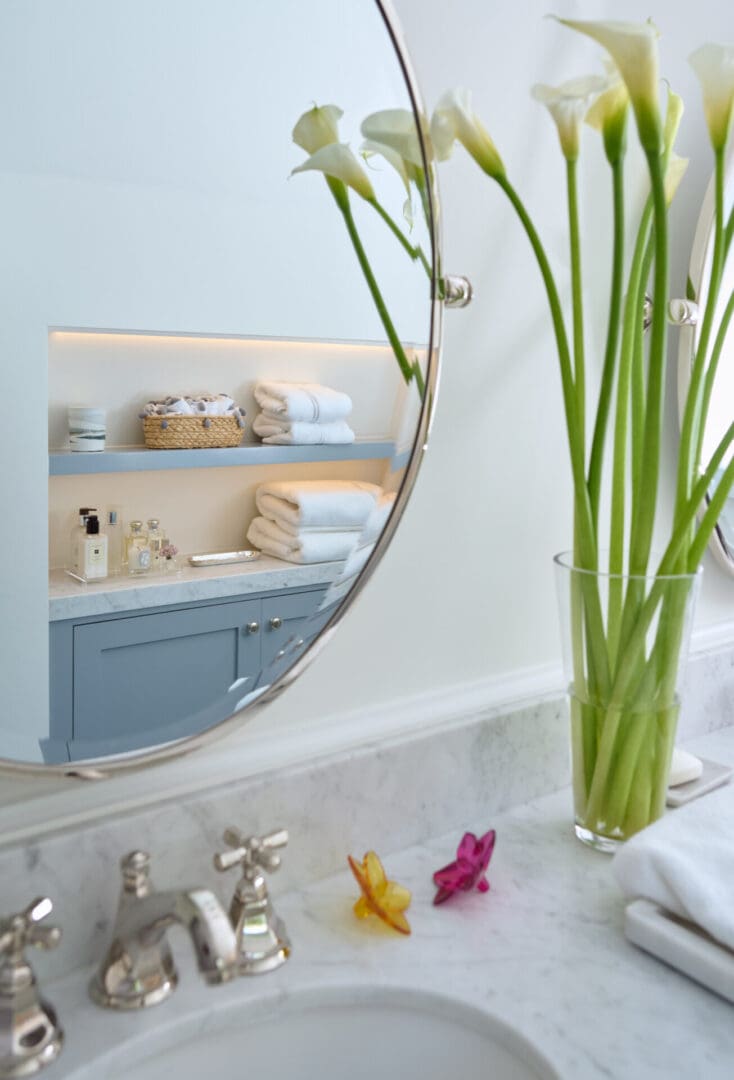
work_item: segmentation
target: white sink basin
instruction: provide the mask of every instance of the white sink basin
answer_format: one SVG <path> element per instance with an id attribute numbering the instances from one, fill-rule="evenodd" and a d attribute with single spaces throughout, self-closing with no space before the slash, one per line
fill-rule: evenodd
<path id="1" fill-rule="evenodd" d="M 443 1080 L 450 1076 L 467 1080 L 559 1080 L 559 1075 L 542 1054 L 512 1028 L 480 1011 L 449 998 L 422 991 L 366 987 L 305 990 L 238 1006 L 215 1007 L 192 1020 L 161 1015 L 162 1025 L 91 1066 L 95 1079 L 176 1080 L 250 1080 L 255 1077 L 279 1080 Z"/>

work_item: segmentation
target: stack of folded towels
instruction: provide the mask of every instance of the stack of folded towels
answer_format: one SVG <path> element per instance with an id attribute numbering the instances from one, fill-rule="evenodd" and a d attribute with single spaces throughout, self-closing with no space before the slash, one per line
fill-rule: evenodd
<path id="1" fill-rule="evenodd" d="M 377 506 L 382 490 L 378 485 L 360 481 L 284 481 L 263 484 L 256 491 L 256 503 L 259 514 L 252 522 L 247 532 L 247 540 L 264 553 L 295 563 L 308 563 L 345 560 L 358 545 L 366 523 Z"/>
<path id="2" fill-rule="evenodd" d="M 254 431 L 266 444 L 283 445 L 350 444 L 355 440 L 355 435 L 345 418 L 352 412 L 352 399 L 346 394 L 315 383 L 261 382 L 254 387 L 255 400 L 262 411 L 256 416 L 252 426 Z"/>

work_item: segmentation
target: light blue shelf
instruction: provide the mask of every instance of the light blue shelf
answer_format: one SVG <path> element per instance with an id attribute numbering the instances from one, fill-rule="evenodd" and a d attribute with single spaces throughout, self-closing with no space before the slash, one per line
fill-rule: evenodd
<path id="1" fill-rule="evenodd" d="M 77 475 L 193 468 L 204 468 L 360 460 L 393 458 L 395 446 L 392 441 L 359 439 L 350 445 L 280 446 L 253 444 L 232 448 L 168 450 L 151 450 L 144 447 L 133 447 L 94 452 L 50 451 L 49 456 L 49 476 Z"/>

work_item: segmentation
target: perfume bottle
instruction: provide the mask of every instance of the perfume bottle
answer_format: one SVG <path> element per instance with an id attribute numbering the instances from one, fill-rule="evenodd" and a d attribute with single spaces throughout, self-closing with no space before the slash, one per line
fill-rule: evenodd
<path id="1" fill-rule="evenodd" d="M 165 538 L 160 526 L 159 519 L 152 518 L 147 520 L 147 533 L 148 545 L 150 550 L 151 568 L 153 573 L 164 572 L 163 559 L 161 551 L 165 544 Z"/>
<path id="2" fill-rule="evenodd" d="M 108 575 L 113 576 L 121 574 L 123 567 L 124 545 L 123 529 L 119 510 L 111 508 L 107 510 L 105 532 L 107 537 L 108 555 Z"/>
<path id="3" fill-rule="evenodd" d="M 75 566 L 78 576 L 86 582 L 106 578 L 108 573 L 108 562 L 107 539 L 106 535 L 100 532 L 99 520 L 96 514 L 89 514 L 86 519 L 85 532 L 77 537 L 77 554 L 75 562 Z"/>
<path id="4" fill-rule="evenodd" d="M 147 535 L 144 530 L 142 521 L 134 520 L 129 523 L 129 531 L 126 538 L 125 553 L 128 573 L 132 575 L 139 575 L 149 572 L 151 565 L 151 555 Z"/>

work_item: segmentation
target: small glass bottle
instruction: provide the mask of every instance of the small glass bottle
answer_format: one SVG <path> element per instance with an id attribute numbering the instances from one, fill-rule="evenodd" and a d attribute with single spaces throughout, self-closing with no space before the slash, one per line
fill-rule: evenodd
<path id="1" fill-rule="evenodd" d="M 148 545 L 150 549 L 151 569 L 153 573 L 164 572 L 163 559 L 161 555 L 161 550 L 165 544 L 165 538 L 161 529 L 159 519 L 152 518 L 147 520 L 147 533 Z"/>
<path id="2" fill-rule="evenodd" d="M 129 531 L 126 537 L 125 551 L 128 573 L 132 575 L 139 575 L 149 572 L 151 565 L 151 555 L 147 535 L 144 530 L 142 521 L 134 520 L 129 523 Z"/>
<path id="3" fill-rule="evenodd" d="M 123 529 L 119 510 L 110 508 L 107 512 L 106 530 L 108 550 L 108 575 L 113 576 L 121 574 L 123 568 L 124 544 Z"/>

